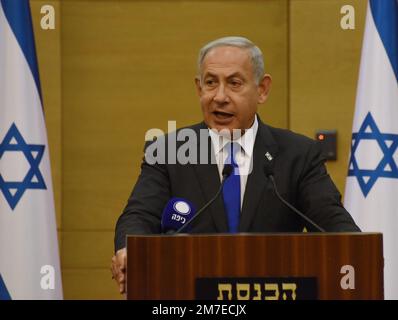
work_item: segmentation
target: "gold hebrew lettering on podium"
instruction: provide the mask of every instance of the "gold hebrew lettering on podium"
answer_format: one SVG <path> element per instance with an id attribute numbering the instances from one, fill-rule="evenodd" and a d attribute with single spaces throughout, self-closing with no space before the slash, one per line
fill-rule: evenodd
<path id="1" fill-rule="evenodd" d="M 218 289 L 219 295 L 217 299 L 218 300 L 224 300 L 224 297 L 223 292 L 227 292 L 228 294 L 228 300 L 232 300 L 232 285 L 230 284 L 218 284 Z"/>
<path id="2" fill-rule="evenodd" d="M 237 300 L 249 300 L 250 298 L 250 284 L 248 283 L 238 283 L 236 284 Z"/>
<path id="3" fill-rule="evenodd" d="M 274 291 L 274 295 L 268 296 L 266 294 L 265 299 L 266 300 L 278 300 L 279 298 L 279 288 L 277 283 L 267 283 L 263 286 L 265 286 L 265 291 Z"/>
<path id="4" fill-rule="evenodd" d="M 294 283 L 282 283 L 283 296 L 283 300 L 287 300 L 287 297 L 286 292 L 291 291 L 291 298 L 292 300 L 296 300 L 296 293 L 297 285 Z"/>

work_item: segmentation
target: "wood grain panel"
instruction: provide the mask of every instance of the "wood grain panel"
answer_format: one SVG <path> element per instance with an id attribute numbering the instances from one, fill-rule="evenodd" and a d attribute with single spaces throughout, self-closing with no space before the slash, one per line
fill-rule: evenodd
<path id="1" fill-rule="evenodd" d="M 120 295 L 115 281 L 111 279 L 111 274 L 109 269 L 92 269 L 82 268 L 74 269 L 64 268 L 62 271 L 63 284 L 64 298 L 68 300 L 120 300 L 125 299 L 124 295 Z"/>
<path id="2" fill-rule="evenodd" d="M 62 239 L 62 268 L 109 268 L 114 251 L 113 238 L 114 240 L 114 231 L 98 231 L 86 230 L 84 231 L 65 231 L 61 233 Z"/>
<path id="3" fill-rule="evenodd" d="M 330 233 L 328 234 L 279 234 L 263 235 L 257 234 L 243 235 L 147 236 L 128 236 L 128 284 L 128 299 L 195 299 L 195 279 L 221 277 L 231 278 L 248 277 L 317 277 L 319 299 L 383 299 L 383 256 L 382 235 L 374 233 Z M 347 264 L 354 268 L 355 289 L 343 290 L 340 283 L 342 277 L 341 268 Z"/>

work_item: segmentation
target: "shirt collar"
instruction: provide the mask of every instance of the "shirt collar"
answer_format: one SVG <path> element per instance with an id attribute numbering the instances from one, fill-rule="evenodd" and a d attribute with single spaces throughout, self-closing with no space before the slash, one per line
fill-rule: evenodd
<path id="1" fill-rule="evenodd" d="M 244 134 L 238 138 L 233 141 L 237 143 L 242 147 L 245 154 L 251 157 L 253 152 L 254 143 L 258 129 L 258 120 L 256 114 L 254 121 L 252 125 L 249 129 L 245 130 Z M 216 155 L 222 151 L 226 144 L 230 142 L 230 138 L 225 136 L 221 135 L 216 131 L 209 128 L 209 132 Z"/>

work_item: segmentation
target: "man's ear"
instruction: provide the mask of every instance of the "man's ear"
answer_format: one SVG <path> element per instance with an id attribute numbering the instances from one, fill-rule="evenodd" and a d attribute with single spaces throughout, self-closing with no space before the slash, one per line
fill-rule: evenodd
<path id="1" fill-rule="evenodd" d="M 265 74 L 259 83 L 258 87 L 258 91 L 259 95 L 258 102 L 259 104 L 264 103 L 267 99 L 270 91 L 272 80 L 271 76 L 269 74 Z"/>
<path id="2" fill-rule="evenodd" d="M 202 91 L 201 84 L 199 76 L 198 76 L 196 77 L 195 78 L 196 90 L 198 95 L 199 95 L 200 98 Z"/>

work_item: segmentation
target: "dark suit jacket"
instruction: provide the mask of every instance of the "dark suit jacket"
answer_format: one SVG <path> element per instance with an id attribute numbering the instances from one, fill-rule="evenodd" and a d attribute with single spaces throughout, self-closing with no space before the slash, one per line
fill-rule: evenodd
<path id="1" fill-rule="evenodd" d="M 265 124 L 258 118 L 259 125 L 253 152 L 253 171 L 248 177 L 242 208 L 239 228 L 239 232 L 301 232 L 305 226 L 308 231 L 316 231 L 300 217 L 283 205 L 273 192 L 271 181 L 264 174 L 265 154 L 267 151 L 273 156 L 274 176 L 280 195 L 327 231 L 360 231 L 348 212 L 342 207 L 340 194 L 327 173 L 319 144 L 315 141 L 290 131 L 271 127 Z M 150 165 L 144 160 L 141 167 L 141 173 L 125 208 L 116 225 L 115 250 L 125 247 L 125 238 L 127 234 L 138 234 L 161 233 L 161 213 L 169 199 L 173 197 L 181 197 L 191 201 L 198 209 L 214 196 L 220 185 L 218 169 L 216 164 L 162 164 Z M 221 195 L 217 200 L 192 223 L 191 233 L 219 233 L 228 232 L 227 219 Z M 207 128 L 203 122 L 190 127 L 196 131 Z M 207 136 L 211 148 L 210 136 Z M 208 153 L 214 155 L 213 151 Z"/>

